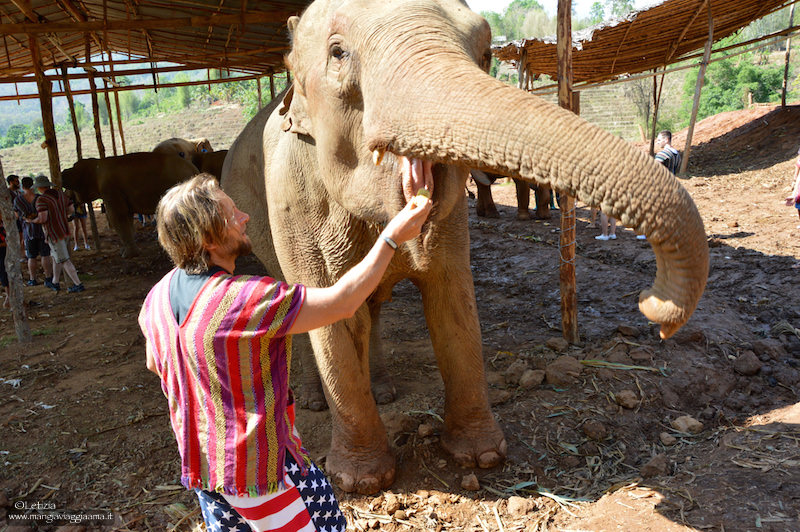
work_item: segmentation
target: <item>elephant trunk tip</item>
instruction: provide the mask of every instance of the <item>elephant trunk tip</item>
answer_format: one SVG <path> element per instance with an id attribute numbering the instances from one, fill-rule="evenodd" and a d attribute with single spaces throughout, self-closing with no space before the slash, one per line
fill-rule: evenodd
<path id="1" fill-rule="evenodd" d="M 650 320 L 660 324 L 660 335 L 661 339 L 667 339 L 676 333 L 686 322 L 692 311 L 682 307 L 671 301 L 666 301 L 654 294 L 652 290 L 645 290 L 640 294 L 639 303 L 640 311 Z"/>

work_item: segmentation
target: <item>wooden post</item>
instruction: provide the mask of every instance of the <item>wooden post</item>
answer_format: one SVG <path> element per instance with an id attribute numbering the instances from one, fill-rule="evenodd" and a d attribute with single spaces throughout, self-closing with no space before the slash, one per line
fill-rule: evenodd
<path id="1" fill-rule="evenodd" d="M 38 40 L 34 37 L 30 37 L 29 40 L 35 76 L 38 88 L 45 141 L 45 145 L 47 149 L 50 174 L 51 181 L 59 187 L 61 183 L 60 165 L 55 128 L 53 119 L 52 102 L 52 82 L 46 79 L 42 67 L 41 58 Z"/>
<path id="2" fill-rule="evenodd" d="M 5 186 L 0 199 L 0 216 L 6 229 L 6 237 L 8 242 L 5 261 L 9 284 L 8 291 L 8 299 L 18 340 L 22 343 L 32 342 L 32 336 L 27 318 L 26 310 L 24 305 L 23 282 L 19 259 L 19 248 L 16 244 L 19 240 L 19 235 L 11 201 L 11 191 L 8 189 L 0 157 L 0 179 Z"/>
<path id="3" fill-rule="evenodd" d="M 256 79 L 257 83 L 258 106 L 259 111 L 262 107 L 262 96 L 261 83 L 261 79 L 260 77 Z"/>
<path id="4" fill-rule="evenodd" d="M 269 78 L 270 84 L 270 92 L 271 100 L 275 100 L 275 92 L 274 75 L 270 74 Z"/>
<path id="5" fill-rule="evenodd" d="M 82 159 L 82 147 L 79 126 L 75 110 L 74 102 L 67 73 L 67 67 L 62 65 L 61 69 L 64 86 L 64 91 L 67 99 L 74 131 L 76 143 L 76 153 L 78 161 Z"/>
<path id="6" fill-rule="evenodd" d="M 660 100 L 664 84 L 665 72 L 662 72 L 660 84 L 656 82 L 657 76 L 653 75 L 654 87 L 654 107 L 652 128 L 652 132 L 650 140 L 650 155 L 655 156 L 655 141 L 656 135 L 658 114 L 660 106 Z M 664 67 L 664 71 L 666 71 L 666 64 Z M 656 86 L 658 86 L 658 89 L 656 93 Z"/>
<path id="7" fill-rule="evenodd" d="M 115 106 L 117 117 L 117 122 L 121 145 L 122 153 L 126 155 L 126 146 L 122 122 L 122 116 L 120 110 L 119 95 L 119 91 L 113 91 L 115 102 Z M 112 81 L 115 82 L 114 69 L 111 51 L 107 50 L 109 62 L 109 71 Z M 108 99 L 110 93 L 106 92 L 106 99 Z M 109 119 L 111 119 L 110 114 L 109 110 Z"/>
<path id="8" fill-rule="evenodd" d="M 112 112 L 107 80 L 104 77 L 103 82 L 105 91 L 104 92 L 104 98 L 107 112 L 112 145 L 112 151 L 115 157 L 118 155 L 117 151 L 115 129 L 113 123 L 114 117 Z"/>
<path id="9" fill-rule="evenodd" d="M 560 201 L 561 227 L 559 243 L 560 257 L 559 279 L 560 283 L 562 326 L 563 338 L 572 344 L 579 341 L 577 317 L 577 299 L 575 270 L 576 248 L 576 229 L 575 225 L 576 213 L 575 197 L 563 193 Z M 558 93 L 560 106 L 579 114 L 579 94 L 572 91 L 572 61 L 571 0 L 558 0 L 557 21 Z"/>
<path id="10" fill-rule="evenodd" d="M 786 101 L 788 85 L 789 66 L 790 62 L 791 40 L 792 42 L 791 35 L 788 35 L 786 42 L 785 64 L 782 88 L 781 108 L 785 108 L 787 104 Z M 790 8 L 789 23 L 789 27 L 793 26 L 794 13 L 796 4 L 793 3 Z"/>
<path id="11" fill-rule="evenodd" d="M 687 134 L 685 147 L 679 172 L 680 175 L 685 175 L 687 170 L 691 147 L 691 143 L 699 106 L 699 101 L 704 80 L 706 69 L 709 62 L 710 55 L 713 42 L 713 33 L 714 25 L 710 1 L 708 7 L 708 16 L 709 34 L 705 46 L 703 58 L 700 67 L 696 84 L 693 107 Z"/>
<path id="12" fill-rule="evenodd" d="M 90 67 L 87 71 L 91 94 L 92 109 L 93 121 L 98 149 L 99 157 L 105 159 L 105 152 L 100 124 L 99 106 L 98 102 L 96 85 L 94 79 L 94 70 Z M 88 211 L 92 233 L 92 237 L 95 247 L 99 251 L 101 248 L 101 244 L 95 215 L 91 199 L 85 198 L 89 205 Z M 86 39 L 86 59 L 88 62 L 91 58 L 90 42 L 87 34 Z"/>

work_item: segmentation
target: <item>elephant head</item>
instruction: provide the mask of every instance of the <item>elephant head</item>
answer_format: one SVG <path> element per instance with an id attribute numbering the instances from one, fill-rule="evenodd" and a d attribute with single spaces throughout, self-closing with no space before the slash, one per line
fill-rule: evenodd
<path id="1" fill-rule="evenodd" d="M 658 261 L 654 285 L 640 294 L 640 310 L 651 320 L 661 324 L 661 337 L 669 337 L 689 319 L 704 289 L 708 271 L 708 250 L 702 220 L 690 196 L 666 169 L 623 140 L 544 100 L 499 81 L 486 74 L 490 63 L 490 27 L 460 0 L 317 0 L 301 17 L 288 20 L 294 46 L 286 60 L 296 79 L 293 89 L 283 102 L 283 129 L 313 141 L 322 175 L 331 176 L 325 184 L 328 193 L 343 206 L 367 220 L 383 221 L 401 208 L 404 197 L 391 154 L 434 162 L 434 224 L 461 202 L 469 167 L 548 185 L 596 207 L 647 236 Z"/>
<path id="2" fill-rule="evenodd" d="M 77 161 L 71 168 L 65 169 L 62 173 L 62 185 L 67 189 L 74 192 L 81 202 L 90 202 L 101 197 L 97 181 L 96 171 L 99 159 L 90 158 Z"/>

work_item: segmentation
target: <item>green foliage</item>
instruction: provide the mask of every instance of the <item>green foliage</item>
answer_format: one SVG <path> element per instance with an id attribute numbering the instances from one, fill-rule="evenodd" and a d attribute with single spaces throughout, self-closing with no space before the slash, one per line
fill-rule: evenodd
<path id="1" fill-rule="evenodd" d="M 592 5 L 590 9 L 589 18 L 589 22 L 593 25 L 599 24 L 604 20 L 605 16 L 605 11 L 603 5 L 600 1 L 595 1 Z"/>
<path id="2" fill-rule="evenodd" d="M 0 148 L 6 148 L 38 141 L 41 141 L 44 135 L 41 119 L 37 119 L 31 124 L 13 124 L 8 128 L 4 137 L 0 138 Z"/>
<path id="3" fill-rule="evenodd" d="M 606 7 L 608 8 L 609 12 L 612 17 L 622 17 L 635 10 L 635 8 L 632 0 L 605 0 Z"/>
<path id="4" fill-rule="evenodd" d="M 698 120 L 722 112 L 743 109 L 748 103 L 748 94 L 752 94 L 754 102 L 762 103 L 780 101 L 783 76 L 783 68 L 777 65 L 762 65 L 754 64 L 744 55 L 741 60 L 727 59 L 711 63 L 707 68 L 698 108 Z M 691 70 L 685 79 L 683 108 L 686 124 L 690 116 L 699 68 Z"/>

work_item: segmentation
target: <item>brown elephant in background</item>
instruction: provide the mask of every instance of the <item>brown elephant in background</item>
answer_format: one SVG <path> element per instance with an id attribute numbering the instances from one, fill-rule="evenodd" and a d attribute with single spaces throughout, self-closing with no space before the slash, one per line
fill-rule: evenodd
<path id="1" fill-rule="evenodd" d="M 121 239 L 122 244 L 121 255 L 126 258 L 138 255 L 138 250 L 133 239 L 133 218 L 134 213 L 145 214 L 154 214 L 159 200 L 165 191 L 176 184 L 198 173 L 196 167 L 188 161 L 174 154 L 143 152 L 101 159 L 90 158 L 77 161 L 74 166 L 62 172 L 62 183 L 64 187 L 75 192 L 81 202 L 90 202 L 96 199 L 102 199 L 104 204 L 109 225 Z"/>
<path id="2" fill-rule="evenodd" d="M 158 143 L 153 150 L 154 153 L 175 154 L 189 161 L 200 169 L 202 154 L 214 152 L 210 142 L 207 138 L 193 139 L 171 138 Z"/>
<path id="3" fill-rule="evenodd" d="M 326 468 L 343 490 L 373 493 L 394 480 L 395 464 L 370 388 L 369 352 L 375 312 L 401 279 L 410 279 L 421 291 L 425 315 L 445 388 L 444 429 L 440 442 L 462 466 L 492 467 L 506 456 L 507 444 L 489 406 L 474 288 L 470 267 L 467 204 L 464 190 L 470 167 L 557 188 L 647 234 L 658 261 L 655 284 L 640 295 L 640 309 L 650 320 L 660 323 L 662 337 L 670 336 L 689 319 L 704 289 L 708 271 L 708 251 L 703 223 L 690 196 L 666 169 L 628 143 L 535 96 L 502 83 L 487 74 L 491 61 L 489 24 L 459 0 L 318 0 L 299 18 L 289 18 L 293 47 L 286 59 L 296 82 L 287 93 L 253 118 L 234 143 L 224 164 L 222 186 L 242 210 L 250 214 L 248 233 L 259 258 L 275 276 L 313 286 L 330 286 L 363 257 L 378 237 L 382 226 L 407 202 L 397 156 L 434 162 L 433 210 L 421 236 L 399 247 L 378 289 L 354 317 L 309 333 L 331 411 L 333 430 Z M 591 148 L 600 143 L 608 155 L 599 159 Z"/>
<path id="4" fill-rule="evenodd" d="M 201 173 L 208 173 L 220 180 L 223 166 L 228 150 L 220 150 L 218 151 L 204 152 L 199 154 L 195 165 Z"/>
<path id="5" fill-rule="evenodd" d="M 528 220 L 532 218 L 529 210 L 530 196 L 530 190 L 534 189 L 536 204 L 535 214 L 537 219 L 549 219 L 553 193 L 549 187 L 535 185 L 523 180 L 514 177 L 513 181 L 515 185 L 517 202 L 517 220 Z M 501 217 L 492 198 L 491 186 L 496 180 L 506 176 L 478 170 L 471 170 L 471 174 L 477 190 L 476 207 L 476 213 L 479 217 L 496 218 Z"/>

